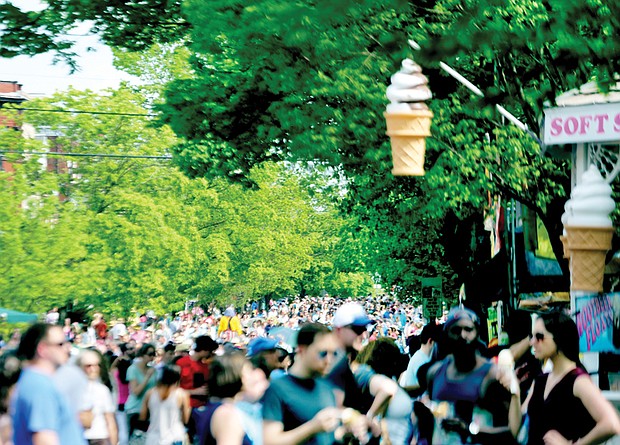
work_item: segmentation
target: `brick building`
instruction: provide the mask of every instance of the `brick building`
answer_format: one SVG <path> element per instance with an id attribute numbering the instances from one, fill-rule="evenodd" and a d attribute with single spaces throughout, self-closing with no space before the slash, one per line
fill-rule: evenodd
<path id="1" fill-rule="evenodd" d="M 15 81 L 4 81 L 0 80 L 0 127 L 6 127 L 11 128 L 17 131 L 21 131 L 24 138 L 38 140 L 42 142 L 46 145 L 49 152 L 62 152 L 55 139 L 61 134 L 46 127 L 35 130 L 33 126 L 27 123 L 19 123 L 10 117 L 3 113 L 2 109 L 5 105 L 14 106 L 18 106 L 32 98 L 22 90 L 22 85 Z M 42 155 L 40 162 L 43 168 L 49 171 L 59 173 L 67 173 L 69 170 L 69 163 L 65 160 L 61 158 Z M 0 171 L 13 171 L 11 163 L 5 160 L 0 152 Z M 21 114 L 20 110 L 17 114 Z"/>
<path id="2" fill-rule="evenodd" d="M 15 120 L 3 113 L 2 108 L 6 105 L 19 105 L 25 101 L 29 100 L 29 96 L 22 91 L 22 85 L 15 81 L 4 81 L 0 80 L 0 127 L 6 127 L 15 129 L 17 131 L 21 131 L 29 133 L 33 136 L 34 130 L 31 126 L 27 126 L 24 128 L 18 124 Z M 0 153 L 0 171 L 12 171 L 13 169 L 10 163 L 6 161 Z M 24 137 L 29 137 L 26 133 Z"/>

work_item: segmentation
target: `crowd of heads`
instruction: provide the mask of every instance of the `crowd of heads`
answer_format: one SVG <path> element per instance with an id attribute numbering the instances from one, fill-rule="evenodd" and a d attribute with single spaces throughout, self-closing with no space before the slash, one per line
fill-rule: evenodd
<path id="1" fill-rule="evenodd" d="M 438 337 L 435 325 L 424 318 L 420 307 L 401 303 L 389 297 L 361 299 L 356 302 L 331 298 L 312 297 L 272 302 L 262 308 L 255 304 L 239 311 L 231 307 L 222 309 L 212 306 L 200 311 L 182 311 L 175 314 L 163 314 L 159 317 L 141 314 L 130 324 L 123 318 L 114 318 L 107 323 L 102 313 L 96 313 L 91 322 L 67 320 L 47 340 L 49 329 L 54 324 L 40 323 L 22 335 L 16 332 L 4 350 L 17 349 L 14 354 L 26 360 L 32 360 L 37 352 L 53 357 L 59 363 L 64 361 L 63 355 L 70 350 L 73 356 L 83 349 L 95 349 L 108 358 L 119 355 L 125 355 L 170 363 L 179 357 L 190 353 L 208 356 L 219 349 L 229 351 L 242 350 L 257 363 L 269 361 L 271 367 L 282 361 L 294 350 L 296 333 L 304 323 L 318 323 L 338 329 L 344 326 L 351 327 L 350 339 L 344 343 L 351 348 L 361 332 L 367 331 L 370 339 L 390 338 L 401 353 L 408 352 L 427 342 L 431 335 Z M 443 324 L 443 340 L 449 349 L 466 348 L 480 340 L 480 319 L 471 309 L 455 308 L 436 321 Z M 562 343 L 566 338 L 566 344 L 560 346 L 572 359 L 578 356 L 578 350 L 575 346 L 575 332 L 567 332 L 561 317 L 555 313 L 541 317 L 548 332 L 559 331 L 553 335 Z M 529 335 L 532 325 L 526 320 L 517 320 L 518 312 L 514 321 L 508 320 L 506 327 L 513 338 Z M 218 332 L 218 323 L 223 316 L 238 318 L 244 332 L 234 334 Z M 341 306 L 338 316 L 333 317 Z M 279 331 L 274 335 L 269 333 Z"/>
<path id="2" fill-rule="evenodd" d="M 346 348 L 352 348 L 360 338 L 359 333 L 368 331 L 367 339 L 382 341 L 376 347 L 397 349 L 400 353 L 413 352 L 432 337 L 440 338 L 439 344 L 448 350 L 462 350 L 480 346 L 480 319 L 471 309 L 455 308 L 436 321 L 443 324 L 443 335 L 438 332 L 435 325 L 424 318 L 420 307 L 401 303 L 394 299 L 386 297 L 361 299 L 355 302 L 327 297 L 311 297 L 271 302 L 263 307 L 256 304 L 248 305 L 242 311 L 229 307 L 222 309 L 212 306 L 200 311 L 192 310 L 156 317 L 152 312 L 140 314 L 132 323 L 126 323 L 124 318 L 114 318 L 107 323 L 102 313 L 96 313 L 91 322 L 66 320 L 52 334 L 48 334 L 52 324 L 41 323 L 34 326 L 21 336 L 15 332 L 5 350 L 16 348 L 15 355 L 25 360 L 32 360 L 37 353 L 50 357 L 59 365 L 66 361 L 69 352 L 75 357 L 81 349 L 93 349 L 103 354 L 107 362 L 114 356 L 122 355 L 170 363 L 191 352 L 209 357 L 218 351 L 244 351 L 256 366 L 273 369 L 289 358 L 299 341 L 295 344 L 299 328 L 306 323 L 317 323 L 338 329 L 344 326 L 351 327 L 348 340 L 344 334 Z M 578 357 L 578 344 L 574 338 L 576 334 L 558 313 L 542 316 L 545 327 L 558 341 L 558 347 L 574 360 Z M 531 331 L 531 324 L 526 320 L 516 320 L 521 313 L 516 313 L 514 320 L 508 320 L 506 327 L 512 338 L 527 336 Z M 237 317 L 242 327 L 242 333 L 218 332 L 218 324 L 223 317 Z M 303 340 L 306 333 L 298 336 Z"/>
<path id="3" fill-rule="evenodd" d="M 174 315 L 164 314 L 160 317 L 140 315 L 133 323 L 125 323 L 125 319 L 113 319 L 108 323 L 102 314 L 97 314 L 90 323 L 78 323 L 68 320 L 62 324 L 34 323 L 12 345 L 8 344 L 0 358 L 0 415 L 7 413 L 10 391 L 17 381 L 24 363 L 43 362 L 55 370 L 71 360 L 90 380 L 99 380 L 111 390 L 109 367 L 117 357 L 137 360 L 148 366 L 156 362 L 159 369 L 157 386 L 171 388 L 179 384 L 182 374 L 176 362 L 191 353 L 195 359 L 209 361 L 210 373 L 207 382 L 210 397 L 233 398 L 243 390 L 257 399 L 261 396 L 272 373 L 285 372 L 294 364 L 310 377 L 323 376 L 343 354 L 352 354 L 357 362 L 368 366 L 377 373 L 397 379 L 407 367 L 409 357 L 419 346 L 432 345 L 434 361 L 452 353 L 462 369 L 472 368 L 472 351 L 483 351 L 486 347 L 480 340 L 481 319 L 472 311 L 462 307 L 454 308 L 436 321 L 424 320 L 420 308 L 385 297 L 364 299 L 355 301 L 329 298 L 296 298 L 290 301 L 271 302 L 262 308 L 255 304 L 242 309 L 210 307 L 203 311 L 183 311 Z M 505 324 L 515 341 L 529 335 L 540 356 L 561 353 L 579 364 L 578 335 L 575 325 L 570 316 L 557 312 L 543 315 L 533 323 L 529 316 L 519 312 Z M 235 317 L 242 328 L 239 332 L 230 332 Z"/>

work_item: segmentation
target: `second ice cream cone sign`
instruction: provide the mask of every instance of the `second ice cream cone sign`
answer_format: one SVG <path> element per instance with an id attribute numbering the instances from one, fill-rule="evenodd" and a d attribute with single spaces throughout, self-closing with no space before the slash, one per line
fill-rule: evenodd
<path id="1" fill-rule="evenodd" d="M 564 225 L 564 234 L 562 238 L 565 250 L 565 255 L 570 259 L 571 291 L 602 292 L 606 253 L 611 249 L 614 227 L 610 216 L 615 208 L 615 202 L 611 196 L 612 190 L 595 166 L 591 165 L 583 175 L 580 182 L 574 189 L 565 206 L 565 212 L 561 219 Z"/>
<path id="2" fill-rule="evenodd" d="M 390 102 L 384 114 L 387 124 L 387 133 L 390 137 L 392 150 L 393 165 L 392 174 L 398 176 L 419 176 L 424 175 L 424 160 L 426 144 L 426 139 L 430 134 L 430 126 L 433 115 L 424 101 L 431 99 L 432 94 L 428 86 L 428 79 L 422 73 L 422 68 L 410 59 L 404 59 L 401 68 L 391 79 L 391 84 L 387 89 L 386 94 Z"/>

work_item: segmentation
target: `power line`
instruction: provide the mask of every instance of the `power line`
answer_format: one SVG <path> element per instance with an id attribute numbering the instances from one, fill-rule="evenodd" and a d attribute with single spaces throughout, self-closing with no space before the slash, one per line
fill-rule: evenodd
<path id="1" fill-rule="evenodd" d="M 77 110 L 49 109 L 32 108 L 16 107 L 6 107 L 6 109 L 21 111 L 53 112 L 58 113 L 86 114 L 99 115 L 127 116 L 142 117 L 157 117 L 157 114 L 128 113 L 114 112 L 91 111 Z"/>
<path id="2" fill-rule="evenodd" d="M 0 75 L 5 76 L 19 77 L 20 79 L 27 78 L 33 78 L 37 79 L 41 78 L 52 79 L 67 79 L 68 77 L 72 80 L 100 80 L 98 81 L 115 80 L 111 76 L 101 77 L 84 76 L 75 74 L 69 75 L 47 75 L 12 71 L 0 71 Z M 29 90 L 28 94 L 32 94 Z"/>
<path id="3" fill-rule="evenodd" d="M 8 150 L 0 150 L 0 154 L 4 154 L 9 153 L 14 154 L 37 155 L 55 156 L 64 157 L 92 157 L 115 158 L 138 159 L 148 159 L 167 160 L 171 160 L 173 156 L 167 155 L 156 156 L 152 155 L 131 155 L 115 154 L 93 153 L 75 153 L 43 152 Z"/>

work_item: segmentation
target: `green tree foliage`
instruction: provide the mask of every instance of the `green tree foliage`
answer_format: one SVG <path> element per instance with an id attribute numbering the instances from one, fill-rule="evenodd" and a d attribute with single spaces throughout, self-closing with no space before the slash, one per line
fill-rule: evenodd
<path id="1" fill-rule="evenodd" d="M 341 167 L 347 179 L 347 197 L 340 204 L 360 225 L 368 242 L 364 256 L 390 284 L 409 281 L 413 290 L 416 275 L 439 275 L 464 279 L 479 262 L 478 230 L 489 195 L 498 194 L 527 203 L 544 221 L 557 253 L 561 251 L 558 239 L 563 204 L 569 184 L 568 162 L 540 156 L 540 147 L 525 134 L 505 125 L 492 106 L 499 101 L 536 132 L 544 101 L 552 102 L 558 94 L 594 78 L 605 90 L 618 71 L 618 3 L 610 0 L 552 0 L 527 2 L 491 0 L 359 1 L 346 0 L 285 3 L 272 0 L 258 0 L 250 4 L 236 0 L 186 1 L 179 10 L 179 3 L 150 5 L 160 14 L 151 24 L 144 21 L 144 11 L 132 4 L 112 5 L 108 16 L 98 3 L 78 6 L 65 1 L 50 2 L 49 17 L 65 15 L 68 21 L 95 17 L 109 42 L 128 48 L 143 48 L 147 41 L 181 38 L 191 47 L 191 77 L 172 82 L 167 89 L 164 119 L 182 139 L 173 151 L 177 162 L 191 177 L 223 177 L 257 187 L 250 173 L 253 167 L 267 161 L 319 161 Z M 390 157 L 383 116 L 385 87 L 401 58 L 413 54 L 406 42 L 413 37 L 423 48 L 413 56 L 425 67 L 435 97 L 430 106 L 435 114 L 431 137 L 428 141 L 427 176 L 419 179 L 389 177 Z M 451 65 L 485 91 L 485 99 L 476 97 L 438 69 L 440 59 Z M 155 26 L 162 20 L 182 24 L 173 31 Z M 138 24 L 145 28 L 135 34 L 122 32 Z M 116 17 L 123 17 L 118 33 Z"/>
<path id="2" fill-rule="evenodd" d="M 559 249 L 560 216 L 569 183 L 567 162 L 540 156 L 540 146 L 523 132 L 504 125 L 493 106 L 498 101 L 536 130 L 543 102 L 595 76 L 603 85 L 616 70 L 618 48 L 609 37 L 617 27 L 614 2 L 499 2 L 495 1 L 369 2 L 314 2 L 287 4 L 266 0 L 247 5 L 240 2 L 212 2 L 204 9 L 198 1 L 184 4 L 191 15 L 195 78 L 174 82 L 169 89 L 165 111 L 170 126 L 185 140 L 176 153 L 182 167 L 192 175 L 222 175 L 247 182 L 245 172 L 254 164 L 273 159 L 320 160 L 342 166 L 349 181 L 346 206 L 369 228 L 371 245 L 387 246 L 381 250 L 385 265 L 378 271 L 393 284 L 421 275 L 452 275 L 451 268 L 461 280 L 470 274 L 482 258 L 476 251 L 477 229 L 491 193 L 517 199 L 533 208 L 545 222 L 557 253 Z M 382 112 L 385 105 L 384 90 L 401 57 L 412 54 L 406 43 L 411 36 L 422 45 L 423 51 L 412 55 L 424 65 L 436 97 L 430 105 L 435 114 L 432 137 L 428 142 L 427 176 L 422 179 L 394 179 L 386 177 L 390 159 Z M 443 59 L 486 91 L 485 99 L 478 98 L 437 69 Z M 469 221 L 471 231 L 464 237 L 450 236 L 459 221 Z"/>
<path id="3" fill-rule="evenodd" d="M 130 158 L 136 155 L 165 155 L 177 140 L 168 127 L 154 126 L 142 105 L 145 97 L 123 88 L 103 94 L 74 90 L 30 102 L 28 108 L 70 111 L 61 113 L 26 111 L 22 118 L 51 134 L 48 146 L 22 138 L 20 133 L 9 129 L 1 130 L 2 145 L 17 151 L 45 151 L 49 149 L 80 154 L 105 154 L 121 156 L 117 158 L 101 157 L 60 158 L 58 171 L 44 171 L 37 157 L 14 154 L 11 159 L 17 170 L 3 173 L 0 245 L 4 254 L 4 273 L 0 282 L 1 303 L 9 305 L 14 297 L 19 297 L 20 309 L 34 310 L 77 301 L 111 313 L 127 315 L 133 310 L 153 309 L 159 313 L 181 309 L 187 299 L 238 305 L 267 295 L 284 296 L 297 293 L 303 281 L 316 288 L 306 273 L 318 264 L 317 255 L 325 255 L 325 238 L 338 238 L 340 228 L 347 224 L 328 201 L 309 194 L 307 178 L 291 166 L 270 164 L 255 167 L 249 175 L 258 186 L 254 191 L 220 179 L 189 178 L 167 160 Z M 358 292 L 367 293 L 370 282 L 361 275 L 341 282 L 336 289 L 330 282 L 326 287 L 347 295 Z M 95 111 L 99 114 L 71 113 L 72 110 Z"/>
<path id="4" fill-rule="evenodd" d="M 69 36 L 70 32 L 78 23 L 87 22 L 91 25 L 91 31 L 100 35 L 104 41 L 112 46 L 126 48 L 132 50 L 145 50 L 155 43 L 175 42 L 187 34 L 187 24 L 181 15 L 181 1 L 153 0 L 137 2 L 99 0 L 90 1 L 68 0 L 43 0 L 44 7 L 37 11 L 22 10 L 9 1 L 0 4 L 0 21 L 4 25 L 0 31 L 0 57 L 11 57 L 25 54 L 32 55 L 53 51 L 57 60 L 63 60 L 76 70 L 79 64 L 72 49 L 73 43 Z"/>
<path id="5" fill-rule="evenodd" d="M 81 292 L 81 280 L 89 271 L 89 266 L 81 262 L 84 252 L 84 230 L 86 222 L 71 203 L 61 201 L 58 194 L 59 186 L 57 175 L 44 170 L 36 158 L 32 157 L 20 160 L 20 155 L 10 154 L 5 156 L 5 161 L 12 161 L 12 169 L 0 173 L 0 250 L 2 257 L 0 264 L 0 306 L 31 312 L 63 303 L 68 297 Z M 22 140 L 21 134 L 11 129 L 0 129 L 0 145 L 5 148 L 26 145 L 29 150 L 41 148 L 37 142 Z"/>
<path id="6" fill-rule="evenodd" d="M 155 44 L 146 50 L 138 52 L 116 47 L 114 51 L 114 63 L 116 68 L 139 78 L 140 82 L 136 89 L 148 99 L 150 108 L 152 103 L 159 103 L 163 101 L 163 93 L 168 83 L 173 80 L 192 77 L 192 70 L 189 64 L 190 50 L 180 42 L 173 44 Z"/>

